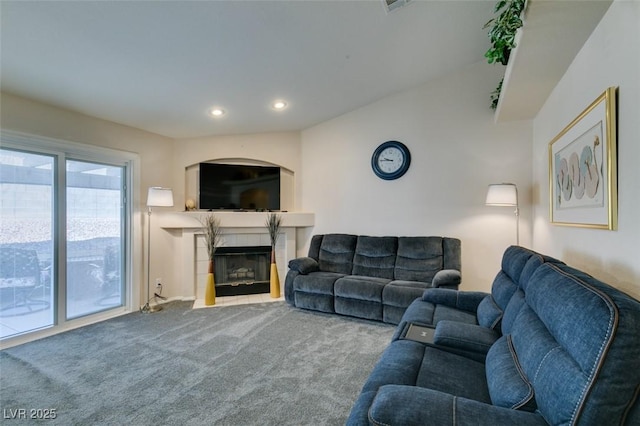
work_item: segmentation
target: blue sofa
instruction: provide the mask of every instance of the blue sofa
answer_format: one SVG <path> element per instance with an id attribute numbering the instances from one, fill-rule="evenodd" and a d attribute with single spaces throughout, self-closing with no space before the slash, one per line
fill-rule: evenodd
<path id="1" fill-rule="evenodd" d="M 345 315 L 397 324 L 411 302 L 421 296 L 425 289 L 433 287 L 457 289 L 461 279 L 461 245 L 459 239 L 443 237 L 391 237 L 361 236 L 345 234 L 313 235 L 310 245 L 308 256 L 291 260 L 284 287 L 285 300 L 290 304 L 300 308 Z"/>
<path id="2" fill-rule="evenodd" d="M 347 421 L 348 425 L 568 425 L 639 425 L 640 419 L 640 302 L 602 282 L 561 262 L 520 247 L 510 247 L 503 257 L 502 268 L 494 281 L 491 294 L 428 290 L 406 310 L 393 338 L 365 383 Z M 410 337 L 407 331 L 411 323 L 433 331 L 424 341 Z"/>

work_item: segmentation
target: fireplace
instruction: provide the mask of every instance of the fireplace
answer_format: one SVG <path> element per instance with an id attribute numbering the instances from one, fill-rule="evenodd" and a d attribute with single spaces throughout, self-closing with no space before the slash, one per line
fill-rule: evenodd
<path id="1" fill-rule="evenodd" d="M 182 287 L 175 290 L 185 301 L 190 299 L 204 301 L 209 261 L 204 236 L 202 232 L 202 220 L 209 212 L 159 212 L 154 214 L 160 227 L 175 234 L 178 238 L 182 261 L 176 276 L 176 283 L 182 283 Z M 244 212 L 216 211 L 215 215 L 221 219 L 222 238 L 219 247 L 216 251 L 232 247 L 270 246 L 270 238 L 264 223 L 268 216 L 268 212 Z M 310 234 L 311 230 L 314 225 L 314 213 L 296 212 L 282 212 L 283 222 L 281 229 L 281 234 L 276 245 L 276 260 L 282 288 L 282 278 L 286 276 L 288 261 L 304 254 L 298 253 L 298 239 Z"/>
<path id="2" fill-rule="evenodd" d="M 216 250 L 214 258 L 215 267 L 214 272 L 216 291 L 216 296 L 227 296 L 270 293 L 270 272 L 271 246 L 244 246 L 242 247 L 221 247 Z"/>

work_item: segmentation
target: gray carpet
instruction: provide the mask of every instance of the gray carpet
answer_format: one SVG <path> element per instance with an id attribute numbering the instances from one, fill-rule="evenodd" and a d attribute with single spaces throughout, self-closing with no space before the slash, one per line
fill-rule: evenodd
<path id="1" fill-rule="evenodd" d="M 19 409 L 55 409 L 57 418 L 47 424 L 81 425 L 94 424 L 279 425 L 343 425 L 369 373 L 391 338 L 394 328 L 388 325 L 292 308 L 282 302 L 192 310 L 189 302 L 172 302 L 162 312 L 151 314 L 135 313 L 9 349 L 0 352 L 0 408 L 4 411 Z"/>

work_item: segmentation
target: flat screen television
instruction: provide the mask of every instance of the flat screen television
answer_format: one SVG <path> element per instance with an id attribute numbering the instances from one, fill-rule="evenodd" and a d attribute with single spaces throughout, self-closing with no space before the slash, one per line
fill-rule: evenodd
<path id="1" fill-rule="evenodd" d="M 270 210 L 275 211 L 280 210 L 280 168 L 272 166 L 238 165 L 231 164 L 199 163 L 199 208 L 209 210 L 221 209 L 244 210 Z"/>

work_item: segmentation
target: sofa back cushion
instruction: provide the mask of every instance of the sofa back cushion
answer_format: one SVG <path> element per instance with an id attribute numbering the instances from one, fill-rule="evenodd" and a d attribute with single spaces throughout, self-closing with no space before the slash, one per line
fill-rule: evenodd
<path id="1" fill-rule="evenodd" d="M 536 408 L 536 402 L 534 396 L 534 390 L 529 380 L 523 373 L 517 357 L 513 349 L 510 335 L 500 337 L 492 346 L 487 353 L 486 366 L 487 383 L 491 399 L 493 404 L 502 407 L 527 411 L 534 411 Z"/>
<path id="2" fill-rule="evenodd" d="M 544 263 L 531 276 L 531 284 L 524 294 L 525 302 L 513 322 L 510 337 L 513 352 L 524 375 L 533 387 L 538 409 L 549 424 L 623 424 L 640 387 L 640 340 L 637 335 L 640 324 L 640 302 L 582 272 L 562 264 Z"/>
<path id="3" fill-rule="evenodd" d="M 393 279 L 396 257 L 398 240 L 397 237 L 382 237 L 358 236 L 353 263 L 353 267 L 352 274 L 354 275 Z"/>
<path id="4" fill-rule="evenodd" d="M 345 274 L 351 274 L 353 267 L 353 260 L 358 237 L 354 235 L 342 234 L 327 234 L 325 235 L 315 235 L 312 239 L 309 252 L 309 257 L 315 258 L 318 262 L 321 271 Z"/>
<path id="5" fill-rule="evenodd" d="M 442 237 L 399 237 L 396 263 L 394 273 L 394 278 L 398 280 L 417 281 L 431 283 L 436 273 L 444 268 L 445 262 L 445 253 Z M 450 247 L 448 255 L 455 258 L 456 256 L 455 249 Z M 458 244 L 457 258 L 460 258 L 459 246 Z"/>
<path id="6" fill-rule="evenodd" d="M 525 289 L 530 281 L 531 276 L 540 265 L 548 260 L 559 261 L 519 246 L 510 246 L 505 252 L 502 259 L 502 267 L 493 282 L 491 294 L 478 305 L 477 315 L 479 324 L 485 327 L 499 330 L 506 334 L 505 328 L 510 329 L 511 323 L 504 324 L 503 318 L 514 294 L 520 289 Z M 510 317 L 511 322 L 517 312 L 513 312 Z"/>

